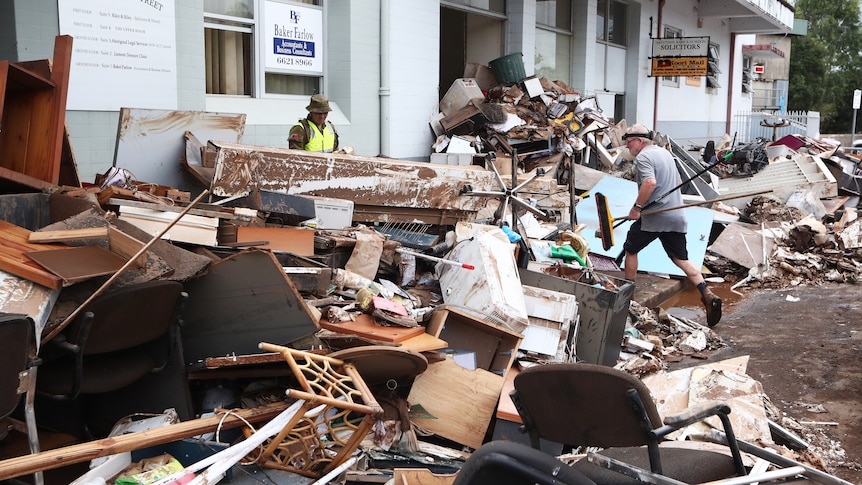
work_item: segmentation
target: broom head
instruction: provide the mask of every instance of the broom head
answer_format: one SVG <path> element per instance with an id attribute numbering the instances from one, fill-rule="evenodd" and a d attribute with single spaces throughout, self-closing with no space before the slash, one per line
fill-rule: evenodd
<path id="1" fill-rule="evenodd" d="M 611 215 L 607 199 L 602 193 L 596 193 L 595 197 L 598 216 L 599 229 L 597 235 L 601 238 L 603 250 L 608 250 L 614 245 L 613 222 L 613 218 Z"/>

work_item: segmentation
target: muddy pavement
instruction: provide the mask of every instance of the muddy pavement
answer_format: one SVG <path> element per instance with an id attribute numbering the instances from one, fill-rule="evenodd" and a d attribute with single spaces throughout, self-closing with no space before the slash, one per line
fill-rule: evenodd
<path id="1" fill-rule="evenodd" d="M 852 483 L 862 484 L 862 284 L 826 284 L 821 286 L 802 286 L 784 289 L 760 289 L 740 288 L 741 297 L 729 295 L 727 288 L 718 288 L 720 296 L 729 296 L 722 320 L 714 329 L 729 346 L 710 355 L 708 362 L 749 354 L 748 375 L 760 381 L 771 402 L 787 416 L 805 425 L 799 430 L 793 430 L 807 440 L 830 467 L 829 472 Z M 697 365 L 704 362 L 685 359 L 669 366 L 676 368 Z"/>

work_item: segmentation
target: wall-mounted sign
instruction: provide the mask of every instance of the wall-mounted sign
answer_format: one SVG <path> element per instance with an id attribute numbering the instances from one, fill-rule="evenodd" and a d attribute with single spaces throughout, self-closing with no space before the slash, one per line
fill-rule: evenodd
<path id="1" fill-rule="evenodd" d="M 66 110 L 116 111 L 125 106 L 154 109 L 177 110 L 177 68 L 175 14 L 175 0 L 144 1 L 88 0 L 58 0 L 60 34 L 73 36 L 73 43 Z"/>
<path id="2" fill-rule="evenodd" d="M 264 44 L 266 69 L 323 73 L 323 21 L 321 9 L 269 1 L 265 3 L 265 35 Z"/>
<path id="3" fill-rule="evenodd" d="M 658 77 L 659 76 L 703 76 L 707 75 L 707 57 L 673 57 L 669 58 L 652 58 L 652 67 L 650 76 Z"/>
<path id="4" fill-rule="evenodd" d="M 679 37 L 677 38 L 658 38 L 652 40 L 652 57 L 675 57 L 694 56 L 692 57 L 708 56 L 709 37 Z"/>

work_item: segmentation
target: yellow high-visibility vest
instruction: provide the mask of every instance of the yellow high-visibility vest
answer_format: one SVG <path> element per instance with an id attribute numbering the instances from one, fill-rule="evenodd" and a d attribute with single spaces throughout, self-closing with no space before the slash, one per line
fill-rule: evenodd
<path id="1" fill-rule="evenodd" d="M 306 131 L 309 135 L 307 142 L 304 147 L 305 151 L 324 152 L 332 152 L 334 149 L 336 136 L 335 131 L 331 123 L 327 121 L 324 129 L 322 133 L 314 122 L 307 121 L 309 130 Z M 302 124 L 301 122 L 297 124 Z"/>

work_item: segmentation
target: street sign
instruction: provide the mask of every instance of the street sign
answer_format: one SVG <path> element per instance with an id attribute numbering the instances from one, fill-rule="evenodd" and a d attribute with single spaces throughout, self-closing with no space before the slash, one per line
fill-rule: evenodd
<path id="1" fill-rule="evenodd" d="M 657 38 L 652 40 L 652 57 L 667 57 L 708 56 L 709 37 L 677 37 L 675 38 Z"/>
<path id="2" fill-rule="evenodd" d="M 707 75 L 708 57 L 662 57 L 652 59 L 652 67 L 650 75 L 654 77 L 661 76 L 703 76 Z"/>
<path id="3" fill-rule="evenodd" d="M 860 103 L 862 103 L 862 90 L 858 89 L 856 89 L 853 93 L 853 109 L 859 109 L 860 107 Z"/>

